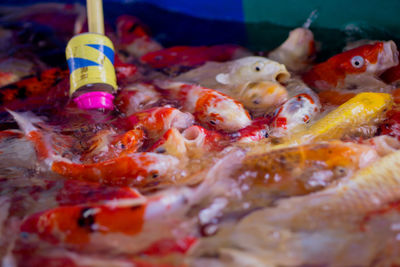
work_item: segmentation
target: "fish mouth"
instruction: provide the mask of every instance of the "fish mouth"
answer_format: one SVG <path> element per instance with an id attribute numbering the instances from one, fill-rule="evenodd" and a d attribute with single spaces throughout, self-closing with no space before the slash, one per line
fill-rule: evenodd
<path id="1" fill-rule="evenodd" d="M 396 44 L 392 41 L 387 41 L 389 42 L 384 42 L 383 49 L 378 58 L 377 70 L 376 70 L 378 75 L 385 71 L 386 70 L 394 66 L 398 65 L 399 61 L 399 57 L 398 59 L 399 53 Z"/>

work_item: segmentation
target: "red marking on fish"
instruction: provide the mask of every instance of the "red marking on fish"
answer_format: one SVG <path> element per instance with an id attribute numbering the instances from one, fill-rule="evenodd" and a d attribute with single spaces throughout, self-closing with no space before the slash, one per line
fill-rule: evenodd
<path id="1" fill-rule="evenodd" d="M 244 128 L 239 130 L 237 133 L 233 133 L 234 140 L 238 140 L 249 139 L 252 141 L 258 141 L 267 137 L 268 137 L 268 126 L 271 122 L 271 118 L 267 118 L 261 117 L 259 118 L 255 118 L 252 122 L 252 124 Z"/>
<path id="2" fill-rule="evenodd" d="M 287 129 L 287 118 L 283 117 L 277 117 L 276 120 L 276 127 L 280 128 Z"/>

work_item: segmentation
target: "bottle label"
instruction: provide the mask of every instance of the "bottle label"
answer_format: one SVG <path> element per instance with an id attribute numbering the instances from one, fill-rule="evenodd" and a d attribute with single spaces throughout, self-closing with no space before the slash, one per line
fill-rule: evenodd
<path id="1" fill-rule="evenodd" d="M 67 45 L 66 50 L 66 56 L 70 72 L 70 95 L 83 86 L 91 84 L 97 84 L 97 83 L 110 85 L 115 90 L 117 90 L 116 77 L 114 67 L 114 48 L 110 39 L 103 35 L 91 33 L 87 33 L 74 36 Z"/>

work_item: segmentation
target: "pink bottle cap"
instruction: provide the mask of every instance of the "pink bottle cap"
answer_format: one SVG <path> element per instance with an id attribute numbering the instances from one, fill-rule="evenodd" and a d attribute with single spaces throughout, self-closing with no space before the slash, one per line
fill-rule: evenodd
<path id="1" fill-rule="evenodd" d="M 112 94 L 105 92 L 89 92 L 81 95 L 75 98 L 74 97 L 74 102 L 77 104 L 78 108 L 86 110 L 93 109 L 105 109 L 110 110 L 114 109 L 114 105 L 113 103 L 114 97 Z"/>

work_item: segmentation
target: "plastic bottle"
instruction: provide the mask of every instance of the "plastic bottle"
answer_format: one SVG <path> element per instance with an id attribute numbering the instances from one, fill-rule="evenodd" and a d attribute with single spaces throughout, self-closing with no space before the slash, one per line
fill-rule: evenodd
<path id="1" fill-rule="evenodd" d="M 70 95 L 78 108 L 86 110 L 93 109 L 110 110 L 114 109 L 113 99 L 114 99 L 113 93 L 117 90 L 116 77 L 114 67 L 114 48 L 112 42 L 104 35 L 93 33 L 87 33 L 74 36 L 67 45 L 66 54 L 68 64 L 70 71 Z"/>

